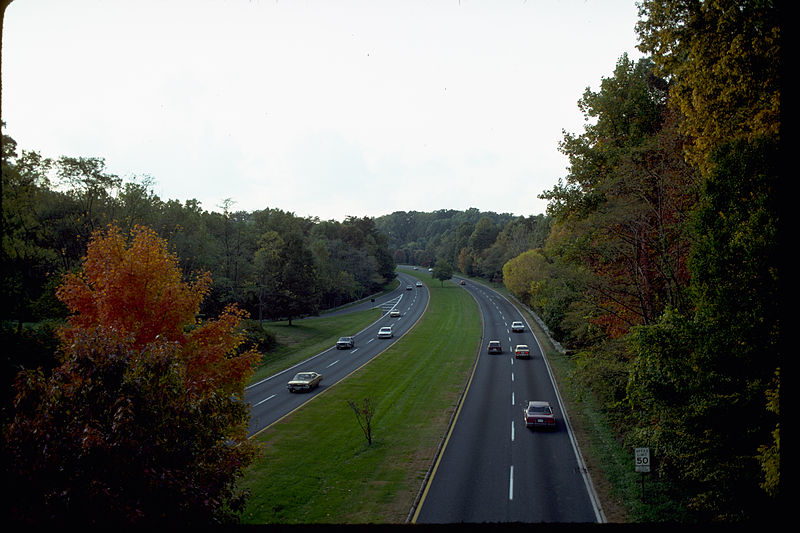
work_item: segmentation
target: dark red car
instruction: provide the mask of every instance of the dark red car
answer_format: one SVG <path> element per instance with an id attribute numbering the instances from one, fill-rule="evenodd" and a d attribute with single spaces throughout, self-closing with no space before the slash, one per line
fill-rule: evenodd
<path id="1" fill-rule="evenodd" d="M 502 353 L 502 346 L 499 340 L 490 340 L 488 344 L 487 349 L 488 353 Z"/>
<path id="2" fill-rule="evenodd" d="M 527 407 L 523 410 L 526 427 L 535 428 L 556 429 L 556 424 L 555 416 L 549 403 L 545 401 L 529 401 Z"/>

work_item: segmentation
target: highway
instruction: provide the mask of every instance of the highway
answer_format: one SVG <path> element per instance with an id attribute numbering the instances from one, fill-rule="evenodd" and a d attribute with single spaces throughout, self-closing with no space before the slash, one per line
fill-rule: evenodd
<path id="1" fill-rule="evenodd" d="M 380 318 L 360 332 L 342 331 L 341 336 L 354 336 L 356 347 L 339 351 L 334 345 L 319 354 L 314 354 L 299 364 L 250 385 L 245 390 L 245 401 L 250 404 L 251 412 L 249 435 L 253 436 L 350 374 L 365 364 L 396 341 L 418 321 L 427 306 L 429 293 L 424 284 L 420 287 L 416 286 L 417 279 L 401 271 L 398 275 L 400 286 L 390 293 L 375 298 L 374 302 L 369 300 L 336 312 L 353 312 L 378 306 L 382 311 Z M 289 393 L 286 384 L 295 374 L 302 371 L 313 371 L 324 375 L 320 386 L 307 393 Z M 394 336 L 390 339 L 377 339 L 377 330 L 383 326 L 392 326 Z M 390 317 L 389 312 L 393 309 L 400 310 L 401 317 Z"/>
<path id="2" fill-rule="evenodd" d="M 481 309 L 484 326 L 481 352 L 453 425 L 429 478 L 412 520 L 416 523 L 587 523 L 605 521 L 567 422 L 548 367 L 540 347 L 527 322 L 510 302 L 495 291 L 467 280 L 464 288 L 472 294 Z M 521 412 L 529 399 L 549 401 L 556 414 L 558 426 L 553 432 L 527 429 Z M 531 350 L 531 359 L 515 359 L 513 349 L 516 344 L 527 344 Z M 503 346 L 503 354 L 487 354 L 486 347 L 489 340 L 500 340 Z M 511 321 L 524 321 L 525 332 L 511 332 Z"/>

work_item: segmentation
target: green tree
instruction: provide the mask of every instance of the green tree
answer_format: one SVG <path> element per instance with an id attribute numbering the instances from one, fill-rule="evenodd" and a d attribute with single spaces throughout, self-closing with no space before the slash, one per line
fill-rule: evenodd
<path id="1" fill-rule="evenodd" d="M 651 327 L 638 327 L 631 339 L 638 355 L 627 390 L 632 409 L 642 419 L 636 437 L 659 448 L 662 459 L 659 473 L 672 481 L 679 499 L 700 521 L 746 521 L 776 509 L 779 472 L 766 450 L 779 450 L 778 412 L 773 407 L 779 390 L 780 350 L 778 339 L 781 317 L 779 302 L 780 281 L 777 208 L 778 158 L 777 144 L 768 139 L 727 143 L 714 154 L 715 170 L 710 174 L 694 222 L 697 240 L 691 255 L 692 289 L 696 306 L 690 319 L 675 313 L 667 314 Z"/>
<path id="2" fill-rule="evenodd" d="M 117 175 L 106 173 L 105 159 L 96 157 L 77 157 L 61 156 L 55 163 L 57 175 L 60 181 L 69 186 L 68 195 L 75 199 L 79 207 L 80 219 L 75 221 L 77 233 L 87 240 L 93 231 L 113 221 L 107 218 L 110 213 L 109 207 L 113 204 L 113 193 L 122 185 L 122 181 Z"/>
<path id="3" fill-rule="evenodd" d="M 708 169 L 711 154 L 717 145 L 740 138 L 753 139 L 761 134 L 778 138 L 780 133 L 780 99 L 782 82 L 781 37 L 782 13 L 777 2 L 770 0 L 715 0 L 697 1 L 669 0 L 645 0 L 639 4 L 639 20 L 637 30 L 640 40 L 639 49 L 654 60 L 660 76 L 670 80 L 673 103 L 679 108 L 684 118 L 682 125 L 683 131 L 694 142 L 686 144 L 693 161 L 702 169 Z"/>
<path id="4" fill-rule="evenodd" d="M 270 291 L 278 284 L 282 269 L 282 255 L 286 244 L 276 231 L 268 231 L 261 236 L 259 240 L 259 247 L 254 256 L 254 265 L 257 277 L 256 282 L 258 294 L 258 316 L 260 324 L 263 320 L 264 316 L 264 310 L 268 303 L 267 298 Z"/>
<path id="5" fill-rule="evenodd" d="M 686 222 L 696 200 L 698 188 L 696 173 L 682 161 L 682 139 L 677 130 L 675 116 L 669 113 L 665 86 L 652 73 L 653 64 L 647 58 L 635 63 L 624 56 L 618 62 L 613 77 L 603 79 L 599 92 L 586 91 L 579 105 L 588 119 L 595 118 L 580 136 L 566 134 L 561 150 L 570 157 L 571 166 L 567 181 L 544 193 L 554 225 L 546 247 L 548 256 L 579 268 L 584 284 L 576 311 L 611 338 L 621 338 L 632 326 L 654 321 L 667 305 L 686 305 L 683 290 L 687 282 L 686 260 L 688 256 L 690 240 Z M 579 320 L 574 324 L 583 330 Z"/>
<path id="6" fill-rule="evenodd" d="M 294 318 L 318 313 L 320 300 L 319 277 L 311 251 L 307 248 L 302 236 L 295 233 L 283 237 L 284 242 L 280 249 L 277 262 L 279 270 L 274 274 L 272 283 L 265 286 L 265 299 L 267 303 L 266 314 L 272 319 L 287 319 L 290 326 Z"/>
<path id="7" fill-rule="evenodd" d="M 443 282 L 450 279 L 453 274 L 453 269 L 449 262 L 443 259 L 438 259 L 433 268 L 432 274 L 432 278 L 440 280 L 441 286 L 443 286 Z"/>
<path id="8" fill-rule="evenodd" d="M 24 151 L 20 157 L 16 153 L 16 142 L 4 133 L 2 142 L 2 246 L 0 250 L 2 271 L 0 282 L 3 296 L 0 311 L 3 319 L 16 319 L 19 327 L 24 321 L 41 318 L 35 315 L 35 302 L 42 297 L 48 275 L 58 270 L 62 262 L 58 253 L 49 246 L 49 228 L 40 218 L 43 204 L 47 201 L 49 182 L 47 175 L 53 162 L 35 152 Z"/>

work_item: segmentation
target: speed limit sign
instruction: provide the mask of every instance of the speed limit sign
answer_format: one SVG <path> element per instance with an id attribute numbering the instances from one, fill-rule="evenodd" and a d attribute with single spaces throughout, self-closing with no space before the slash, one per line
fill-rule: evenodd
<path id="1" fill-rule="evenodd" d="M 635 448 L 635 472 L 650 472 L 650 452 L 648 447 L 644 447 L 642 448 Z"/>

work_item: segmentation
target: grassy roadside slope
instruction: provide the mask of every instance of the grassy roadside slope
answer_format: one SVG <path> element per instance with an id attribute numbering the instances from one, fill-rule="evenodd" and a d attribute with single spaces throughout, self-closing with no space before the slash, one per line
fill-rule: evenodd
<path id="1" fill-rule="evenodd" d="M 480 346 L 481 318 L 472 296 L 448 281 L 442 288 L 429 283 L 431 296 L 429 306 L 419 324 L 385 352 L 351 376 L 268 428 L 256 437 L 264 449 L 263 457 L 249 470 L 241 484 L 252 492 L 242 519 L 245 524 L 364 523 L 404 523 L 440 444 L 472 368 Z M 368 397 L 374 404 L 373 441 L 369 446 L 347 401 L 361 403 Z"/>
<path id="2" fill-rule="evenodd" d="M 252 377 L 250 381 L 254 382 L 274 374 L 333 346 L 341 335 L 354 335 L 381 317 L 381 309 L 370 309 L 368 310 L 334 316 L 310 317 L 293 321 L 293 325 L 289 326 L 286 321 L 265 323 L 263 328 L 276 336 L 279 346 L 267 355 Z"/>

